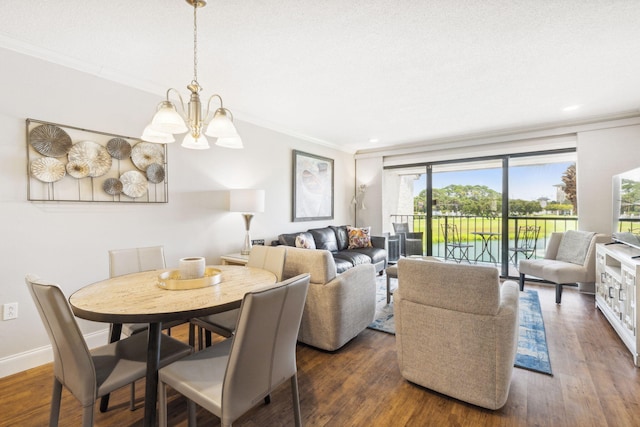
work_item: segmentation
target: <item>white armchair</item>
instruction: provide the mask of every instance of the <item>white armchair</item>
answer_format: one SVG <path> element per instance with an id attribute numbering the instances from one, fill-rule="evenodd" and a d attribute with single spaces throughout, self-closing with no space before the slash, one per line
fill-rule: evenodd
<path id="1" fill-rule="evenodd" d="M 595 279 L 595 243 L 610 242 L 610 236 L 591 232 L 569 230 L 563 233 L 555 232 L 551 234 L 547 246 L 544 259 L 521 259 L 518 266 L 520 291 L 524 289 L 525 275 L 533 276 L 556 284 L 556 304 L 561 303 L 563 285 L 577 283 L 583 286 L 593 286 Z"/>
<path id="2" fill-rule="evenodd" d="M 394 306 L 397 354 L 401 375 L 407 380 L 460 400 L 489 409 L 498 409 L 505 404 L 508 396 L 517 347 L 519 319 L 518 310 L 519 296 L 517 283 L 512 281 L 500 282 L 497 269 L 493 267 L 425 261 L 405 258 L 398 261 L 398 287 L 394 294 Z"/>

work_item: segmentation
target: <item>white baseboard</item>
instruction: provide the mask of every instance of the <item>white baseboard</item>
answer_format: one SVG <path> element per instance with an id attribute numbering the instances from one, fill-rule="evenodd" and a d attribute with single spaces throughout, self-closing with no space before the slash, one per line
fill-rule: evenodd
<path id="1" fill-rule="evenodd" d="M 0 359 L 0 378 L 15 374 L 53 361 L 52 347 L 49 345 L 8 356 L 4 358 Z M 109 328 L 103 330 L 91 333 L 84 336 L 86 343 L 89 348 L 93 348 L 104 344 L 108 342 Z"/>

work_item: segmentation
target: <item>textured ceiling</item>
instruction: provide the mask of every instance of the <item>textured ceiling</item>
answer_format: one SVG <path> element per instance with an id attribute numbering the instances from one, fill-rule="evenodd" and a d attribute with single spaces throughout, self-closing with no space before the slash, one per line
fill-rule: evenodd
<path id="1" fill-rule="evenodd" d="M 433 141 L 495 131 L 521 129 L 636 112 L 640 104 L 640 0 L 482 0 L 398 1 L 366 0 L 271 0 L 209 0 L 207 7 L 198 10 L 199 42 L 198 78 L 205 98 L 218 92 L 236 118 L 352 151 Z M 193 9 L 183 0 L 55 0 L 2 0 L 0 19 L 0 46 L 66 65 L 163 96 L 168 87 L 177 87 L 185 97 L 193 72 Z M 140 112 L 142 123 L 148 119 L 154 106 Z M 571 105 L 582 105 L 576 110 L 562 111 Z"/>

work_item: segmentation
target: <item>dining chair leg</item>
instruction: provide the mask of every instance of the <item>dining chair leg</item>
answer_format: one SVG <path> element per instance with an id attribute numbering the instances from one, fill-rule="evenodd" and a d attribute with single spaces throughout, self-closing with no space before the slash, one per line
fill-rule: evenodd
<path id="1" fill-rule="evenodd" d="M 295 422 L 295 426 L 298 427 L 302 426 L 301 413 L 300 407 L 299 394 L 297 378 L 297 373 L 293 373 L 295 374 L 291 377 L 291 382 L 292 394 L 294 414 Z"/>
<path id="2" fill-rule="evenodd" d="M 188 426 L 191 427 L 196 427 L 197 423 L 196 404 L 193 400 L 188 399 L 187 401 L 188 413 Z"/>
<path id="3" fill-rule="evenodd" d="M 195 339 L 195 326 L 193 323 L 189 323 L 189 334 L 188 338 L 189 342 L 189 345 L 195 349 L 196 344 Z"/>
<path id="4" fill-rule="evenodd" d="M 61 402 L 62 387 L 62 383 L 55 378 L 54 378 L 51 407 L 50 412 L 50 427 L 56 427 L 58 426 L 60 410 Z"/>
<path id="5" fill-rule="evenodd" d="M 164 383 L 159 381 L 158 388 L 158 411 L 159 413 L 158 418 L 159 427 L 167 427 L 167 405 L 166 386 Z"/>

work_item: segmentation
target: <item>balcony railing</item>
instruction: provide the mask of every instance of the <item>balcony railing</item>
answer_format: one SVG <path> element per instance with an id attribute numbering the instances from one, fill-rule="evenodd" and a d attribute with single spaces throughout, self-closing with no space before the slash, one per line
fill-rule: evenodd
<path id="1" fill-rule="evenodd" d="M 451 258 L 445 248 L 445 233 L 446 225 L 455 225 L 460 235 L 461 243 L 468 245 L 468 257 L 471 262 L 481 262 L 501 264 L 503 260 L 503 240 L 502 218 L 498 217 L 494 218 L 472 216 L 434 215 L 431 220 L 432 245 L 430 249 L 426 247 L 427 241 L 427 227 L 425 215 L 390 215 L 390 223 L 407 222 L 411 230 L 415 232 L 423 232 L 423 254 L 429 254 L 436 257 Z M 544 257 L 549 236 L 553 232 L 563 232 L 567 230 L 577 230 L 577 217 L 571 216 L 514 216 L 508 218 L 508 226 L 507 249 L 516 248 L 516 235 L 521 226 L 528 226 L 539 227 L 539 232 L 531 258 L 540 258 Z M 517 259 L 522 259 L 522 256 L 515 257 L 512 250 L 507 250 L 506 255 L 510 263 L 517 263 Z"/>

